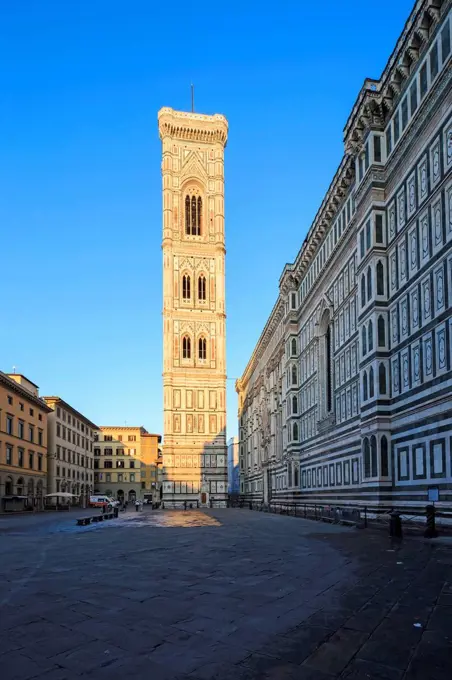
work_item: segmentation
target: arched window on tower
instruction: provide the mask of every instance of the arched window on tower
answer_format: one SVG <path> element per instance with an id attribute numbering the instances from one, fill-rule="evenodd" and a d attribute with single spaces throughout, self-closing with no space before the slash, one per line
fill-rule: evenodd
<path id="1" fill-rule="evenodd" d="M 298 441 L 298 425 L 295 421 L 295 423 L 293 423 L 293 441 Z"/>
<path id="2" fill-rule="evenodd" d="M 378 344 L 379 347 L 384 347 L 385 345 L 385 323 L 384 318 L 381 314 L 378 318 L 377 326 Z"/>
<path id="3" fill-rule="evenodd" d="M 185 201 L 185 231 L 187 235 L 191 234 L 191 224 L 190 203 L 190 198 L 187 194 Z"/>
<path id="4" fill-rule="evenodd" d="M 370 440 L 371 458 L 371 473 L 372 477 L 377 477 L 378 473 L 377 449 L 376 438 L 373 434 Z"/>
<path id="5" fill-rule="evenodd" d="M 206 279 L 204 275 L 205 274 L 201 274 L 198 279 L 198 299 L 202 301 L 206 301 Z"/>
<path id="6" fill-rule="evenodd" d="M 206 340 L 204 337 L 200 337 L 198 341 L 198 356 L 199 360 L 204 361 L 206 360 L 207 356 L 207 349 Z"/>
<path id="7" fill-rule="evenodd" d="M 372 297 L 372 271 L 370 265 L 367 270 L 367 300 L 369 301 Z"/>
<path id="8" fill-rule="evenodd" d="M 191 280 L 189 275 L 188 274 L 184 274 L 182 280 L 182 296 L 184 300 L 189 300 L 191 296 Z"/>
<path id="9" fill-rule="evenodd" d="M 362 385 L 363 383 L 363 399 L 365 402 L 368 398 L 368 383 L 367 374 L 365 371 L 363 374 Z"/>
<path id="10" fill-rule="evenodd" d="M 384 295 L 384 274 L 383 265 L 381 261 L 378 261 L 376 267 L 377 289 L 377 295 Z"/>
<path id="11" fill-rule="evenodd" d="M 389 476 L 389 470 L 388 447 L 388 443 L 387 439 L 385 435 L 383 435 L 380 442 L 380 449 L 381 471 L 381 476 L 385 477 Z"/>
<path id="12" fill-rule="evenodd" d="M 190 197 L 187 193 L 185 200 L 185 231 L 187 235 L 197 236 L 201 236 L 202 214 L 202 199 L 200 196 L 196 197 L 194 195 Z"/>
<path id="13" fill-rule="evenodd" d="M 368 326 L 368 352 L 372 351 L 373 347 L 373 325 L 372 320 L 370 320 Z"/>
<path id="14" fill-rule="evenodd" d="M 386 369 L 384 363 L 380 363 L 379 366 L 379 390 L 380 394 L 386 394 L 387 389 L 386 382 Z"/>
<path id="15" fill-rule="evenodd" d="M 185 335 L 184 337 L 183 335 L 182 346 L 182 357 L 185 359 L 190 359 L 191 357 L 191 340 L 189 336 Z"/>
<path id="16" fill-rule="evenodd" d="M 296 356 L 297 352 L 297 346 L 296 339 L 294 338 L 292 338 L 291 345 L 291 356 Z"/>
<path id="17" fill-rule="evenodd" d="M 371 466 L 370 461 L 370 447 L 368 438 L 366 437 L 363 441 L 363 453 L 364 473 L 364 477 L 366 478 L 370 477 Z"/>
<path id="18" fill-rule="evenodd" d="M 292 398 L 292 414 L 297 414 L 298 412 L 298 401 L 297 396 L 294 395 Z"/>
<path id="19" fill-rule="evenodd" d="M 292 385 L 296 385 L 297 383 L 297 369 L 295 365 L 293 365 L 291 371 L 291 379 Z"/>
<path id="20" fill-rule="evenodd" d="M 199 236 L 201 235 L 202 217 L 202 201 L 201 197 L 198 197 L 197 204 L 197 209 L 198 207 L 197 214 L 197 235 Z"/>

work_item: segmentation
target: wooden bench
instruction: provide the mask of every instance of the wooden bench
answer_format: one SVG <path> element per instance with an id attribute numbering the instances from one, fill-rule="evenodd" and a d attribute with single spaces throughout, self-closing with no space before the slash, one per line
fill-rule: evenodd
<path id="1" fill-rule="evenodd" d="M 85 518 L 81 518 L 77 519 L 77 525 L 80 526 L 85 526 L 89 524 L 90 524 L 92 518 L 90 517 L 83 517 Z"/>

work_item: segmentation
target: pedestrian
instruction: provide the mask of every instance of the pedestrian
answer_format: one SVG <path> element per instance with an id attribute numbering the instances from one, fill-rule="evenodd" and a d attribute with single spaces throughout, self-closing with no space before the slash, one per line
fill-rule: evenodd
<path id="1" fill-rule="evenodd" d="M 137 513 L 139 509 L 139 503 L 138 498 L 135 502 L 135 507 Z"/>

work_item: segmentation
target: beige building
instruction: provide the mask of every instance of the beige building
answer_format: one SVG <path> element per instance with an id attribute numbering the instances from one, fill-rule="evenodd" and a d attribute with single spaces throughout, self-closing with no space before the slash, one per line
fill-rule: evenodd
<path id="1" fill-rule="evenodd" d="M 362 504 L 370 508 L 423 507 L 432 499 L 450 506 L 452 495 L 452 74 L 451 62 L 452 6 L 451 0 L 417 0 L 380 79 L 366 79 L 344 128 L 344 155 L 294 262 L 285 266 L 279 282 L 279 296 L 238 384 L 241 490 L 246 499 L 267 502 L 293 500 L 330 505 Z"/>
<path id="2" fill-rule="evenodd" d="M 159 451 L 159 443 L 162 436 L 149 433 L 142 427 L 125 427 L 106 426 L 100 428 L 96 434 L 96 441 L 94 445 L 94 493 L 102 493 L 116 498 L 130 501 L 147 499 L 157 503 L 160 499 L 160 490 L 161 484 L 160 477 L 161 455 Z"/>
<path id="3" fill-rule="evenodd" d="M 158 114 L 159 132 L 162 143 L 163 211 L 163 379 L 164 401 L 163 496 L 166 507 L 180 507 L 186 502 L 225 504 L 227 496 L 225 306 L 224 170 L 224 149 L 227 141 L 228 125 L 224 116 L 181 112 L 163 107 Z"/>
<path id="4" fill-rule="evenodd" d="M 20 374 L 5 374 L 0 371 L 0 512 L 28 509 L 42 510 L 44 506 L 44 498 L 47 491 L 47 420 L 50 410 L 39 396 L 39 387 Z"/>
<path id="5" fill-rule="evenodd" d="M 97 426 L 61 398 L 56 396 L 42 397 L 51 410 L 48 419 L 48 493 L 72 493 L 75 497 L 72 502 L 80 502 L 81 506 L 86 506 L 93 489 L 94 477 L 93 462 L 94 458 L 93 449 L 94 435 L 97 430 Z M 52 499 L 52 503 L 59 504 L 62 500 Z"/>

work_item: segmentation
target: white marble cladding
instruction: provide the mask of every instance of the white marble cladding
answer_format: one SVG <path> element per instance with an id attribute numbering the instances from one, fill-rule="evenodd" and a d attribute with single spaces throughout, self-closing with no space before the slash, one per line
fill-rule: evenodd
<path id="1" fill-rule="evenodd" d="M 440 503 L 452 504 L 452 142 L 451 2 L 418 1 L 404 30 L 404 34 L 380 81 L 367 81 L 346 127 L 345 139 L 347 151 L 294 263 L 286 266 L 281 277 L 279 297 L 242 377 L 236 383 L 239 400 L 241 493 L 249 499 L 364 504 L 369 506 L 426 505 L 430 486 L 439 487 Z M 410 48 L 412 57 L 409 65 L 400 60 Z"/>

